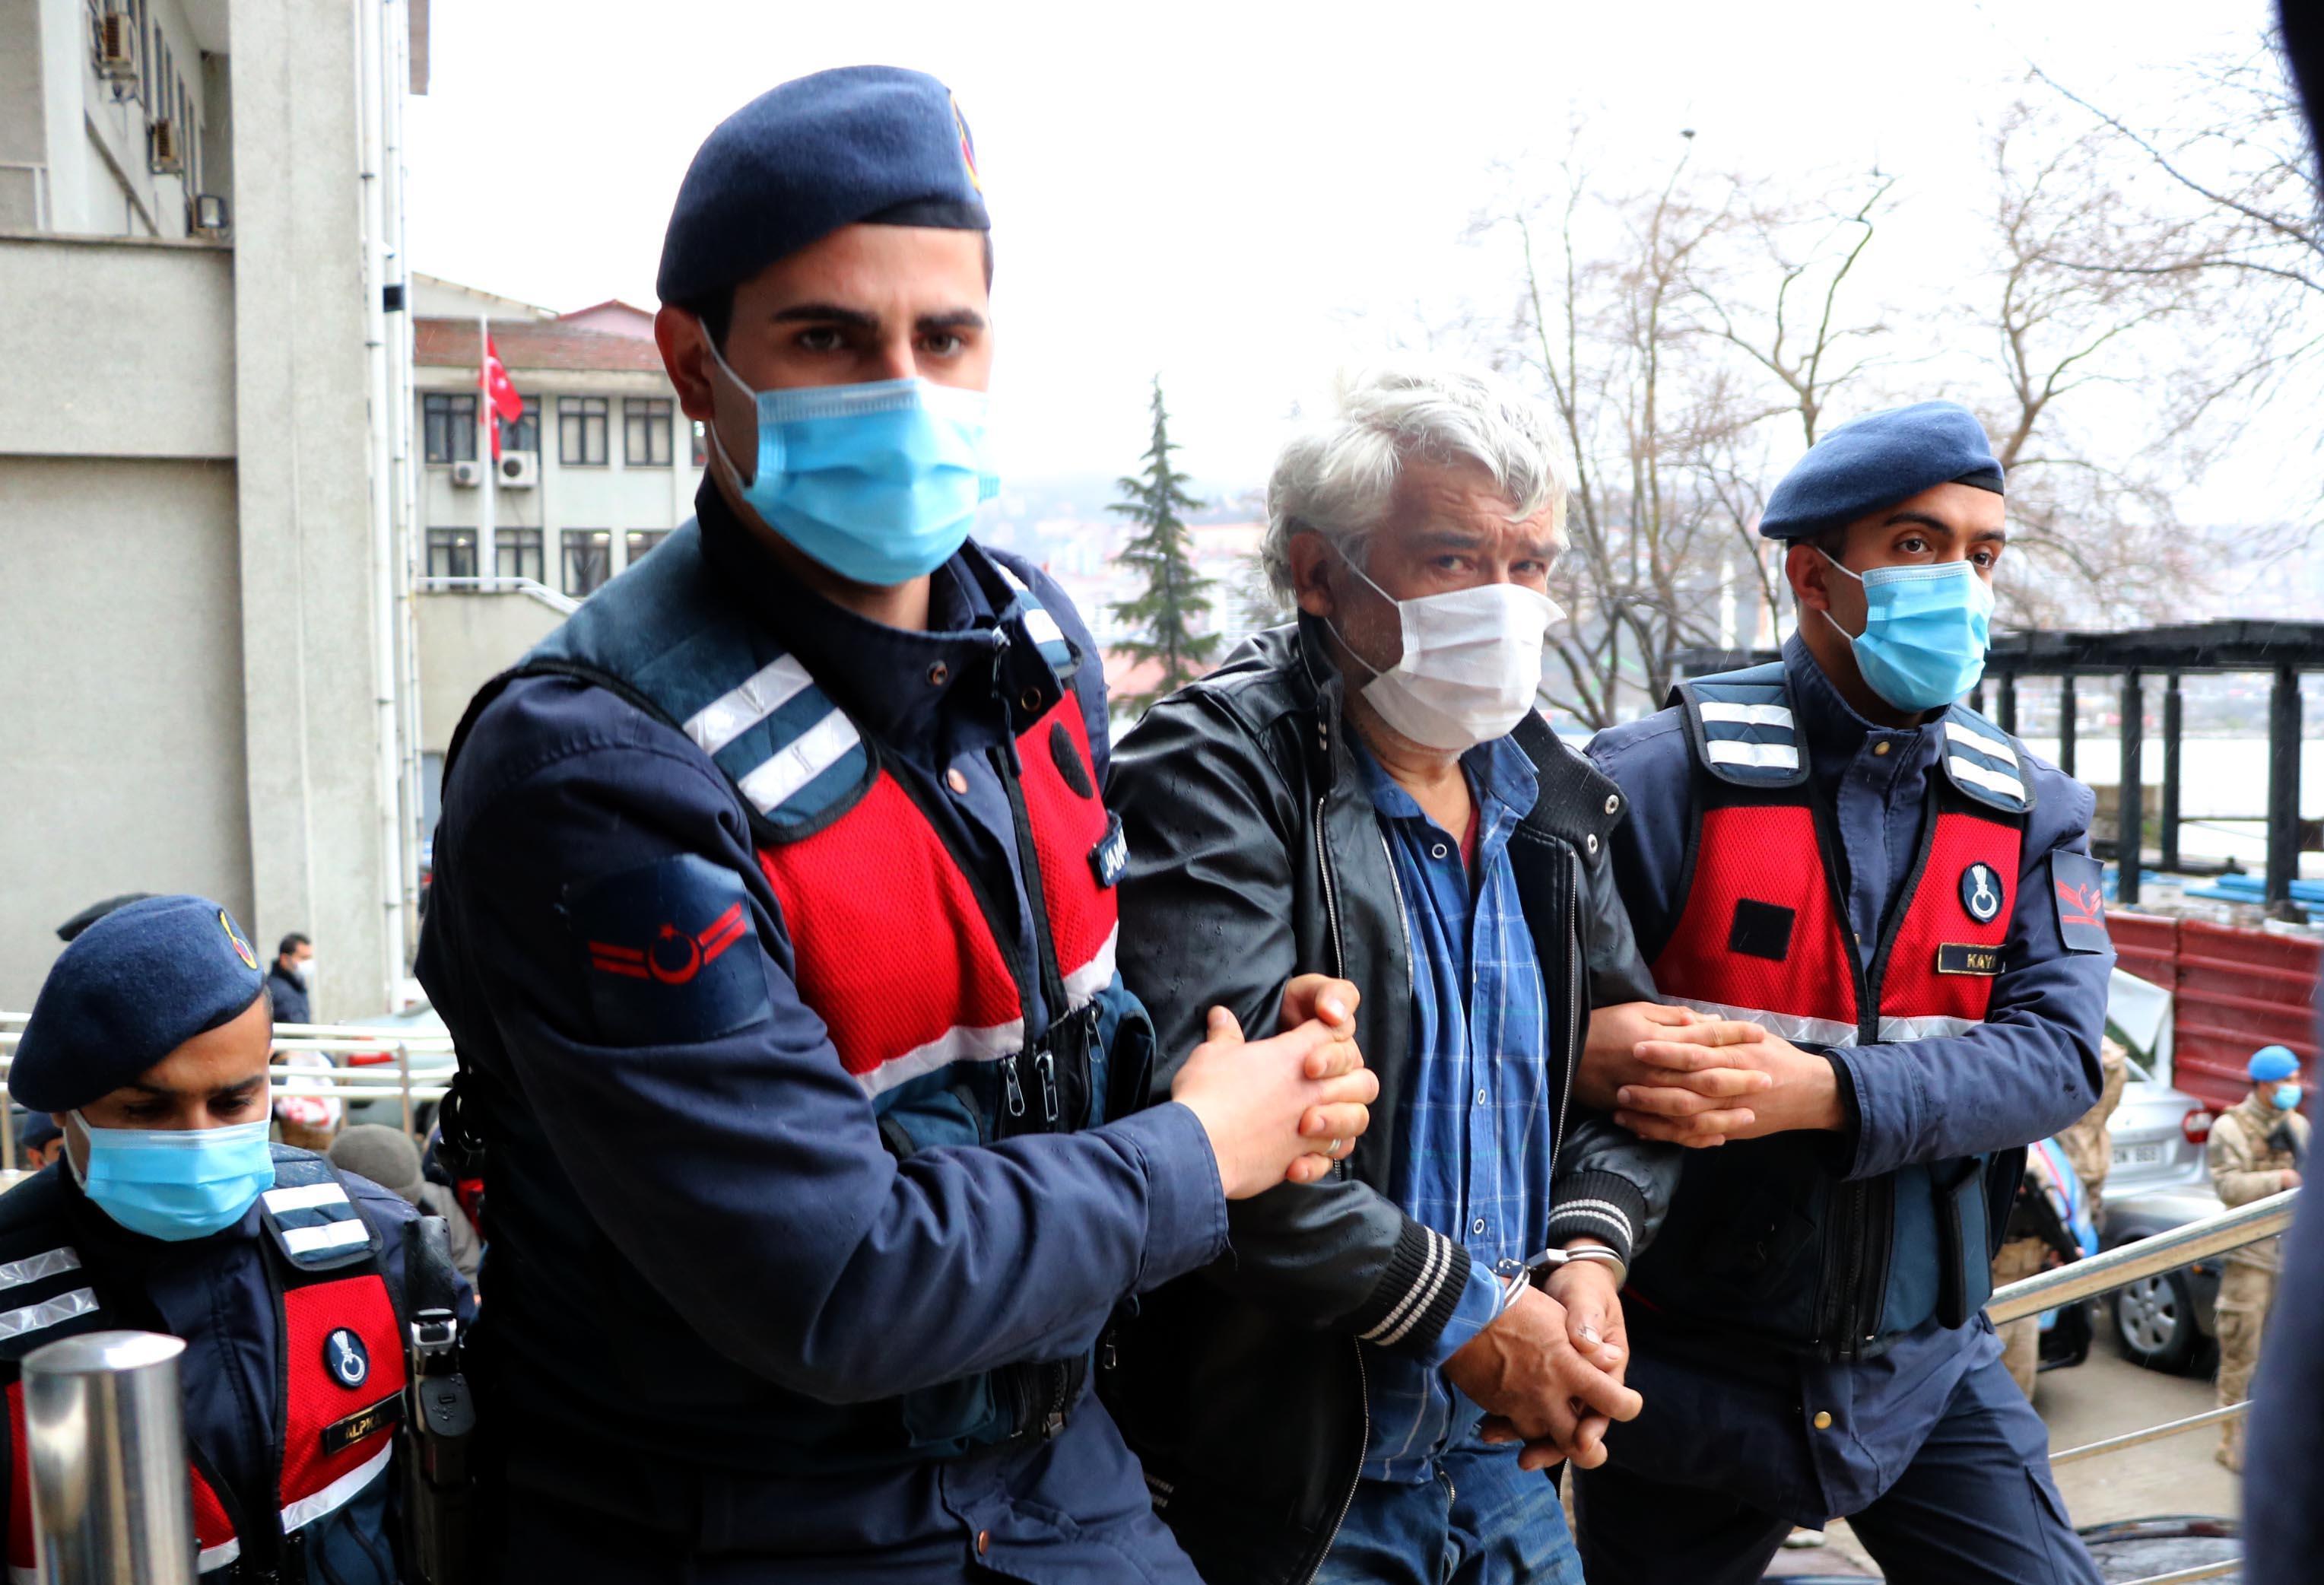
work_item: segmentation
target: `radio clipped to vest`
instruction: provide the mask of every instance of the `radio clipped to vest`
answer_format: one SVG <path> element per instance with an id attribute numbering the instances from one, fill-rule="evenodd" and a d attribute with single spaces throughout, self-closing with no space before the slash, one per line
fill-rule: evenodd
<path id="1" fill-rule="evenodd" d="M 408 1555 L 425 1585 L 465 1585 L 475 1576 L 472 1566 L 474 1480 L 469 1456 L 475 1422 L 473 1402 L 462 1368 L 456 1286 L 447 1223 L 440 1217 L 422 1216 L 405 1223 L 404 1248 L 407 1343 L 410 1364 L 401 1442 Z"/>

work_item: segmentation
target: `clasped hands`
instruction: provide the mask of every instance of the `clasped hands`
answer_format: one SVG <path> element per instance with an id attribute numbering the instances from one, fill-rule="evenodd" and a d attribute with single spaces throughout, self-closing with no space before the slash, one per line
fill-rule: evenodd
<path id="1" fill-rule="evenodd" d="M 1701 1148 L 1793 1130 L 1840 1129 L 1846 1120 L 1836 1074 L 1830 1059 L 1802 1048 L 1749 1021 L 1709 1017 L 1687 1008 L 1637 1001 L 1593 1010 L 1574 1092 L 1584 1104 L 1612 1113 L 1616 1121 L 1644 1138 Z"/>

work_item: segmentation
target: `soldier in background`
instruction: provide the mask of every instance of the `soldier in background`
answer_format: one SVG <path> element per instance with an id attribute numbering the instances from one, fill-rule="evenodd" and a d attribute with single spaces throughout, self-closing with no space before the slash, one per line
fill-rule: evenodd
<path id="1" fill-rule="evenodd" d="M 2216 1193 L 2231 1209 L 2299 1186 L 2310 1133 L 2310 1120 L 2297 1113 L 2302 1093 L 2298 1059 L 2283 1046 L 2267 1046 L 2255 1054 L 2246 1067 L 2252 1092 L 2212 1123 L 2207 1157 Z M 2246 1401 L 2280 1268 L 2280 1239 L 2271 1238 L 2228 1252 L 2216 1307 L 2220 1357 L 2217 1382 L 2218 1405 L 2223 1407 Z M 2240 1474 L 2244 1466 L 2244 1420 L 2225 1424 L 2218 1461 Z"/>

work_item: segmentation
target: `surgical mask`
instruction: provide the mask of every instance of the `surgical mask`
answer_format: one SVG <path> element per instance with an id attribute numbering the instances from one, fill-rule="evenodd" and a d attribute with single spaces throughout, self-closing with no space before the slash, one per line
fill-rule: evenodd
<path id="1" fill-rule="evenodd" d="M 2287 1111 L 2294 1110 L 2300 1106 L 2302 1097 L 2302 1087 L 2295 1083 L 2286 1083 L 2278 1086 L 2272 1094 L 2276 1110 Z"/>
<path id="2" fill-rule="evenodd" d="M 1534 706 L 1541 683 L 1547 631 L 1563 613 L 1545 594 L 1511 583 L 1493 583 L 1399 602 L 1350 562 L 1350 570 L 1397 608 L 1403 652 L 1396 665 L 1383 672 L 1355 658 L 1376 674 L 1360 694 L 1388 725 L 1411 741 L 1441 751 L 1456 753 L 1509 733 Z"/>
<path id="3" fill-rule="evenodd" d="M 999 480 L 990 463 L 985 393 L 916 379 L 754 392 L 745 385 L 713 346 L 714 378 L 730 411 L 746 401 L 755 411 L 755 469 L 746 483 L 714 423 L 707 429 L 714 455 L 744 501 L 770 528 L 828 569 L 856 583 L 890 587 L 927 575 L 955 553 L 966 539 L 977 508 L 998 493 Z"/>
<path id="4" fill-rule="evenodd" d="M 1967 694 L 1983 674 L 1994 601 L 1992 591 L 1969 561 L 1877 567 L 1858 575 L 1825 555 L 1833 569 L 1858 581 L 1864 588 L 1867 610 L 1864 632 L 1849 635 L 1826 611 L 1826 619 L 1849 640 L 1865 683 L 1886 703 L 1902 711 L 1926 711 L 1950 705 Z"/>
<path id="5" fill-rule="evenodd" d="M 180 1241 L 206 1237 L 234 1224 L 274 1181 L 268 1118 L 246 1124 L 193 1130 L 111 1129 L 94 1126 L 77 1110 L 69 1114 L 82 1128 L 88 1141 L 87 1167 L 74 1166 L 75 1175 L 90 1199 L 124 1228 L 159 1239 Z"/>
<path id="6" fill-rule="evenodd" d="M 315 985 L 316 960 L 312 957 L 296 965 L 295 971 L 302 986 L 310 989 Z"/>

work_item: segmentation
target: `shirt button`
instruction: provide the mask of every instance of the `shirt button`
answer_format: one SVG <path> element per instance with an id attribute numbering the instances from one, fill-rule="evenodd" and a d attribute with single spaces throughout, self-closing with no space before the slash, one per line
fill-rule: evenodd
<path id="1" fill-rule="evenodd" d="M 1819 1412 L 1813 1418 L 1812 1424 L 1817 1430 L 1827 1430 L 1832 1425 L 1832 1415 L 1828 1412 Z"/>
<path id="2" fill-rule="evenodd" d="M 1477 1105 L 1481 1106 L 1488 1104 L 1488 1092 L 1480 1087 L 1476 1092 L 1475 1101 Z"/>
<path id="3" fill-rule="evenodd" d="M 1596 833 L 1586 834 L 1585 842 L 1586 850 L 1590 854 L 1594 855 L 1598 852 L 1600 845 L 1600 840 Z"/>
<path id="4" fill-rule="evenodd" d="M 1433 845 L 1431 850 L 1432 857 L 1441 860 L 1448 856 L 1449 850 L 1446 844 L 1440 843 Z"/>
<path id="5" fill-rule="evenodd" d="M 1612 816 L 1618 812 L 1620 802 L 1618 795 L 1609 795 L 1605 802 L 1604 808 L 1606 815 Z"/>
<path id="6" fill-rule="evenodd" d="M 953 794 L 964 796 L 968 790 L 968 781 L 964 772 L 955 767 L 946 772 L 945 781 Z"/>
<path id="7" fill-rule="evenodd" d="M 1873 751 L 1876 756 L 1886 756 L 1891 751 L 1892 744 L 1885 740 L 1875 743 Z"/>
<path id="8" fill-rule="evenodd" d="M 1471 1225 L 1472 1234 L 1481 1235 L 1486 1232 L 1488 1224 L 1485 1219 L 1480 1217 L 1474 1220 Z"/>
<path id="9" fill-rule="evenodd" d="M 945 662 L 938 661 L 930 665 L 927 673 L 927 682 L 932 687 L 942 687 L 949 678 L 949 668 Z"/>
<path id="10" fill-rule="evenodd" d="M 980 1530 L 975 1539 L 975 1552 L 980 1556 L 986 1555 L 989 1550 L 990 1539 L 989 1530 Z"/>

